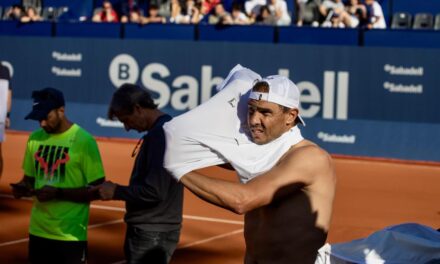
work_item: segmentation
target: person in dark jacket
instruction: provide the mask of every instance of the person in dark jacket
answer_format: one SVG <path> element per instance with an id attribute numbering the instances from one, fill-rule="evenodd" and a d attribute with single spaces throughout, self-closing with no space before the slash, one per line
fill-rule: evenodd
<path id="1" fill-rule="evenodd" d="M 109 108 L 108 117 L 112 120 L 116 119 L 123 123 L 126 130 L 134 129 L 141 133 L 148 131 L 138 142 L 131 155 L 136 157 L 128 187 L 108 181 L 97 187 L 102 200 L 124 200 L 126 204 L 126 213 L 124 219 L 127 225 L 124 247 L 127 263 L 168 263 L 176 247 L 179 240 L 182 218 L 183 194 L 183 185 L 174 180 L 163 166 L 163 160 L 165 148 L 165 138 L 162 126 L 172 117 L 160 111 L 148 92 L 137 85 L 129 84 L 123 84 L 113 95 Z"/>

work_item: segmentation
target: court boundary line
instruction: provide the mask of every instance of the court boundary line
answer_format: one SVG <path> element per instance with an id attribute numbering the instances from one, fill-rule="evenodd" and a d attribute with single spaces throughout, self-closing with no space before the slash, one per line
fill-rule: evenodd
<path id="1" fill-rule="evenodd" d="M 97 228 L 108 225 L 110 225 L 119 223 L 123 223 L 123 219 L 116 219 L 118 220 L 114 220 L 100 223 L 91 225 L 88 225 L 88 229 L 92 229 Z M 24 238 L 22 239 L 21 239 L 0 243 L 0 247 L 3 247 L 17 244 L 26 242 L 30 239 L 28 238 Z"/>
<path id="2" fill-rule="evenodd" d="M 177 248 L 178 250 L 187 248 L 201 244 L 206 243 L 219 239 L 234 235 L 240 233 L 241 233 L 245 230 L 242 228 L 230 232 L 219 235 L 214 236 L 210 238 L 204 239 L 186 244 L 182 245 Z"/>

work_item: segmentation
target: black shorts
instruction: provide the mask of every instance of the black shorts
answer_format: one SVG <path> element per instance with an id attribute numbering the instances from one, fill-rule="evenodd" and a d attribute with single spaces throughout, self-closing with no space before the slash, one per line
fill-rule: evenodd
<path id="1" fill-rule="evenodd" d="M 68 241 L 54 240 L 40 237 L 29 234 L 29 240 L 28 255 L 30 263 L 35 264 L 53 264 L 57 263 L 62 264 L 72 264 L 87 263 L 87 241 Z"/>

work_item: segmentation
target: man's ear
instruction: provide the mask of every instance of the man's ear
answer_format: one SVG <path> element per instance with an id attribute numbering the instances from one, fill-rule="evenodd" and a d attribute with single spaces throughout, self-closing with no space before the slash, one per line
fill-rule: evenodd
<path id="1" fill-rule="evenodd" d="M 57 110 L 58 114 L 60 117 L 64 117 L 65 115 L 65 107 L 63 106 L 59 107 Z"/>
<path id="2" fill-rule="evenodd" d="M 133 108 L 133 112 L 136 113 L 140 113 L 142 109 L 142 108 L 139 104 L 135 104 Z"/>
<path id="3" fill-rule="evenodd" d="M 290 109 L 289 110 L 287 113 L 286 124 L 288 126 L 293 126 L 295 125 L 295 121 L 298 115 L 298 109 L 294 108 Z"/>

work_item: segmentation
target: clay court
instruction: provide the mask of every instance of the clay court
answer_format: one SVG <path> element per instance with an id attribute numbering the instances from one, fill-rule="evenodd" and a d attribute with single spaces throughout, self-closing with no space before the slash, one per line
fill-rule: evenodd
<path id="1" fill-rule="evenodd" d="M 397 161 L 342 157 L 334 156 L 338 183 L 332 223 L 328 238 L 329 243 L 342 242 L 364 237 L 375 231 L 387 226 L 407 222 L 414 222 L 440 229 L 440 164 L 412 163 Z M 186 191 L 184 205 L 184 220 L 180 242 L 172 263 L 211 264 L 229 264 L 242 263 L 244 254 L 243 217 L 208 204 Z M 0 263 L 27 263 L 27 230 L 32 200 L 16 200 L 12 198 L 9 183 L 18 181 L 22 177 L 21 164 L 28 133 L 9 131 L 6 140 L 3 144 L 3 151 L 5 166 L 0 185 Z M 125 229 L 123 220 L 124 204 L 118 201 L 108 202 L 92 202 L 89 229 L 89 263 L 124 263 L 122 247 Z M 133 161 L 130 155 L 136 142 L 131 140 L 97 139 L 105 167 L 107 179 L 122 184 L 127 184 Z M 203 170 L 206 174 L 226 179 L 235 180 L 235 174 L 219 168 L 210 168 Z"/>

